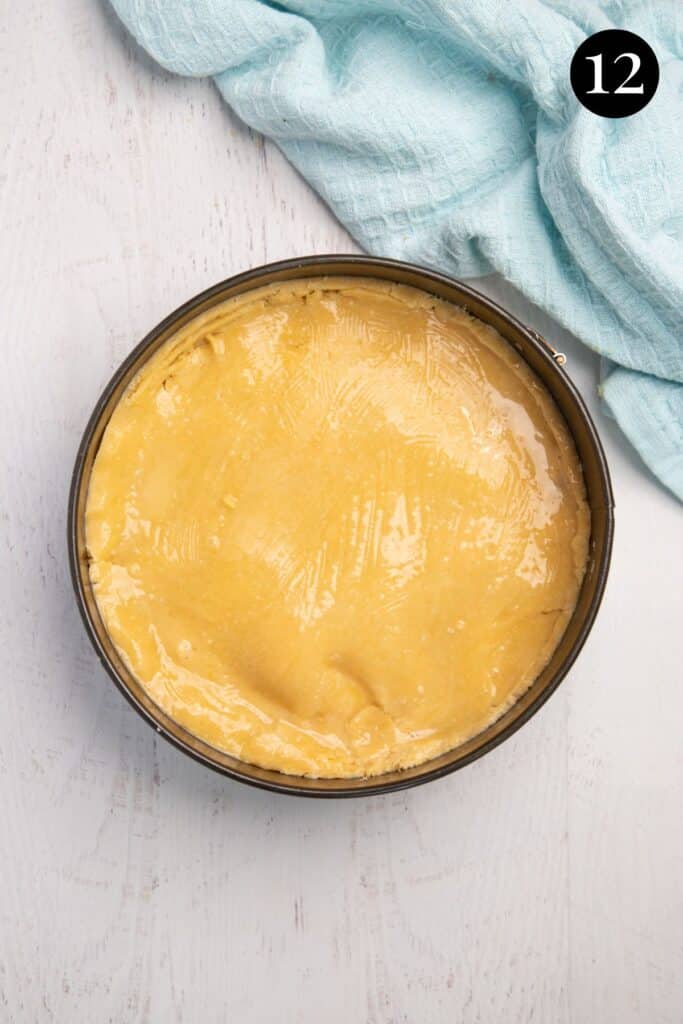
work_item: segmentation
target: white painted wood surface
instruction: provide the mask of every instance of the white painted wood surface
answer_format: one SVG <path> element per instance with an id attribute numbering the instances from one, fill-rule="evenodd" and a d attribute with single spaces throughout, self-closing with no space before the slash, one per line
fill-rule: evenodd
<path id="1" fill-rule="evenodd" d="M 618 507 L 616 550 L 607 597 L 593 636 L 569 679 L 541 713 L 512 740 L 477 764 L 440 783 L 389 798 L 334 803 L 279 798 L 222 780 L 158 740 L 120 697 L 89 649 L 71 594 L 64 540 L 68 478 L 79 438 L 96 396 L 117 364 L 147 329 L 192 293 L 238 270 L 283 256 L 354 248 L 348 237 L 276 150 L 238 125 L 209 83 L 171 78 L 141 56 L 99 0 L 70 0 L 66 4 L 4 0 L 0 22 L 0 307 L 2 311 L 0 533 L 0 649 L 4 668 L 0 728 L 0 869 L 0 1021 L 81 1024 L 152 1022 L 495 1024 L 679 1024 L 683 1019 L 683 818 L 682 524 L 681 508 L 648 478 L 611 424 L 596 412 L 613 470 Z M 500 282 L 481 285 L 568 351 L 570 370 L 595 410 L 596 360 Z"/>

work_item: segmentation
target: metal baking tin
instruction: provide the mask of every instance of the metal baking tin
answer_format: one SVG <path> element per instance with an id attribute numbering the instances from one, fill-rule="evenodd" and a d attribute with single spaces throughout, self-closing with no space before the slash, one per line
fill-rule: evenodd
<path id="1" fill-rule="evenodd" d="M 614 528 L 613 495 L 604 451 L 588 411 L 564 368 L 564 359 L 539 336 L 482 294 L 443 274 L 398 261 L 360 256 L 329 255 L 287 260 L 253 269 L 213 286 L 187 302 L 156 326 L 135 348 L 114 375 L 101 396 L 86 427 L 75 461 L 68 510 L 68 544 L 72 581 L 85 628 L 102 663 L 123 694 L 148 723 L 174 745 L 203 764 L 234 779 L 283 794 L 325 797 L 345 797 L 386 793 L 438 779 L 474 761 L 508 738 L 544 704 L 572 667 L 592 627 L 601 602 L 609 569 Z M 154 703 L 120 657 L 100 617 L 91 584 L 85 538 L 85 508 L 91 470 L 103 433 L 113 410 L 128 385 L 145 361 L 188 321 L 224 300 L 269 283 L 332 275 L 371 277 L 417 287 L 457 305 L 494 328 L 518 351 L 553 396 L 568 425 L 581 460 L 592 518 L 592 527 L 588 567 L 574 614 L 548 665 L 532 685 L 504 715 L 479 734 L 454 749 L 416 767 L 369 778 L 353 779 L 310 779 L 262 769 L 213 748 L 176 723 Z"/>

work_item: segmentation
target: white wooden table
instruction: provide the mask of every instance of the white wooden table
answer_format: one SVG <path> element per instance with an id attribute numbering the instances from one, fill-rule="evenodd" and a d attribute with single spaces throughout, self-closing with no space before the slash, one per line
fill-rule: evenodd
<path id="1" fill-rule="evenodd" d="M 616 545 L 607 597 L 592 638 L 566 683 L 529 725 L 486 759 L 442 782 L 387 798 L 334 802 L 288 799 L 249 789 L 211 774 L 158 739 L 127 705 L 97 663 L 80 624 L 66 568 L 65 521 L 68 481 L 77 443 L 97 394 L 130 347 L 168 311 L 205 286 L 244 268 L 284 256 L 355 248 L 346 234 L 273 146 L 243 129 L 208 82 L 175 79 L 155 68 L 126 37 L 102 1 L 6 0 L 0 24 L 0 306 L 2 317 L 0 532 L 0 650 L 3 666 L 0 723 L 0 868 L 0 1021 L 68 1024 L 202 1022 L 253 1024 L 511 1024 L 679 1024 L 683 1019 L 683 574 L 681 509 L 648 475 L 595 404 L 596 360 L 500 281 L 489 279 L 480 286 L 533 324 L 569 355 L 569 369 L 593 408 L 611 461 L 618 507 Z"/>

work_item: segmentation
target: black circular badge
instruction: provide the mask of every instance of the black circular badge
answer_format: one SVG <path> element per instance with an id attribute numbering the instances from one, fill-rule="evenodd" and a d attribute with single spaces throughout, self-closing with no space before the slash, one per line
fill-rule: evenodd
<path id="1" fill-rule="evenodd" d="M 644 108 L 654 95 L 659 81 L 659 65 L 654 52 L 646 41 L 632 32 L 616 29 L 611 29 L 598 32 L 587 39 L 578 47 L 571 62 L 570 77 L 572 88 L 579 102 L 591 112 L 602 117 L 615 118 L 630 116 Z"/>

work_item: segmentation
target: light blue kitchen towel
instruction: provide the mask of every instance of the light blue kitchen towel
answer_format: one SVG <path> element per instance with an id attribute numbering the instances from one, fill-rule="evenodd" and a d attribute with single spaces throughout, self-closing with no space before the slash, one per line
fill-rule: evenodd
<path id="1" fill-rule="evenodd" d="M 652 472 L 683 500 L 683 3 L 679 0 L 282 0 L 111 0 L 118 13 L 140 44 L 165 68 L 183 75 L 213 76 L 223 96 L 244 122 L 275 141 L 367 251 L 436 267 L 461 278 L 498 271 L 604 358 L 603 399 Z M 611 26 L 627 28 L 647 39 L 658 57 L 662 77 L 655 97 L 641 112 L 625 119 L 605 119 L 589 113 L 575 100 L 568 81 L 571 57 L 584 37 Z"/>

